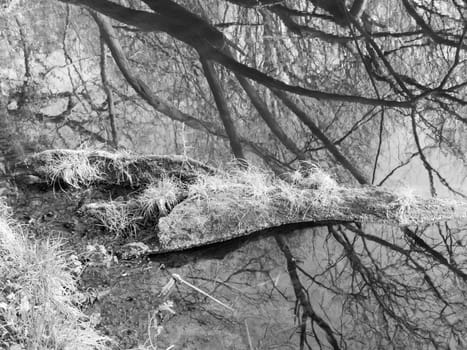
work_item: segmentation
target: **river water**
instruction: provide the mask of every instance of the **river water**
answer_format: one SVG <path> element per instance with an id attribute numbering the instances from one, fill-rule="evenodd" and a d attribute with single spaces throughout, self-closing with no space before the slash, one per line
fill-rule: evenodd
<path id="1" fill-rule="evenodd" d="M 165 346 L 174 345 L 192 349 L 297 349 L 300 341 L 300 329 L 303 320 L 294 313 L 299 310 L 284 259 L 273 238 L 268 238 L 245 245 L 222 260 L 202 260 L 176 271 L 232 307 L 234 312 L 186 288 L 179 288 L 177 299 L 186 308 L 192 307 L 189 313 L 174 315 L 164 327 L 158 341 Z M 315 313 L 347 340 L 340 345 L 349 349 L 400 349 L 415 346 L 421 349 L 431 349 L 426 343 L 397 330 L 397 325 L 369 294 L 361 275 L 352 272 L 352 260 L 346 257 L 341 246 L 331 236 L 326 227 L 290 233 L 286 239 L 303 272 L 300 277 Z M 371 273 L 382 274 L 389 280 L 388 287 L 404 285 L 421 288 L 419 292 L 407 292 L 406 296 L 390 297 L 379 291 L 380 295 L 400 305 L 393 310 L 398 316 L 412 318 L 417 325 L 438 335 L 440 341 L 457 349 L 463 348 L 451 339 L 434 313 L 439 304 L 429 291 L 424 294 L 423 276 L 414 272 L 413 263 L 406 263 L 400 255 L 373 242 L 366 242 L 367 246 L 347 231 L 347 236 L 365 265 L 371 267 L 373 258 L 384 273 L 373 269 Z M 452 252 L 459 267 L 465 265 L 467 222 L 461 221 L 423 228 L 416 232 L 446 257 Z M 383 185 L 394 190 L 430 197 L 430 188 L 427 172 L 420 159 L 415 159 L 398 171 Z M 439 266 L 417 252 L 413 257 L 423 265 L 446 299 L 460 301 L 458 312 L 451 313 L 451 321 L 463 319 L 462 313 L 466 310 L 464 296 L 465 286 Z M 438 149 L 427 152 L 430 162 L 456 191 L 467 192 L 467 168 L 462 162 Z M 384 146 L 376 183 L 409 155 L 410 133 L 400 131 L 391 135 Z M 399 228 L 385 225 L 363 224 L 363 231 L 408 249 L 412 246 Z M 313 349 L 327 343 L 326 336 L 317 324 L 308 322 L 306 332 L 309 343 Z M 440 197 L 455 196 L 436 179 L 435 186 Z M 357 285 L 362 288 L 361 295 L 352 297 L 348 293 L 358 291 Z M 443 236 L 456 242 L 443 245 Z M 386 332 L 392 343 L 386 339 L 381 332 Z"/>

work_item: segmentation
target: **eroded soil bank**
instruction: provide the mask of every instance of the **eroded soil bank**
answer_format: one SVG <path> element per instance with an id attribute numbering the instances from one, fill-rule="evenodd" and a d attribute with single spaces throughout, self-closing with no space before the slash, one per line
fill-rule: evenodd
<path id="1" fill-rule="evenodd" d="M 105 176 L 101 173 L 91 182 L 93 171 L 83 167 L 83 162 L 72 153 L 66 153 L 65 162 L 59 151 L 28 162 L 17 176 L 15 194 L 10 196 L 10 204 L 14 210 L 16 219 L 29 226 L 37 238 L 49 237 L 61 240 L 74 266 L 84 299 L 83 304 L 86 312 L 101 331 L 115 340 L 114 347 L 118 349 L 134 348 L 139 345 L 152 346 L 164 349 L 173 345 L 179 349 L 244 349 L 249 347 L 245 319 L 251 336 L 268 337 L 262 343 L 281 343 L 285 340 L 266 336 L 278 326 L 283 327 L 285 318 L 261 315 L 261 309 L 276 298 L 261 296 L 260 290 L 271 291 L 266 271 L 276 269 L 278 264 L 268 257 L 270 244 L 256 242 L 254 247 L 243 242 L 168 254 L 146 255 L 147 251 L 158 248 L 157 227 L 158 208 L 152 220 L 134 215 L 132 224 L 109 227 L 95 211 L 107 205 L 112 208 L 125 207 L 140 194 L 147 184 L 163 176 L 176 178 L 182 184 L 189 184 L 201 172 L 210 173 L 210 169 L 194 162 L 173 160 L 167 157 L 138 159 L 130 158 L 120 159 L 118 169 L 107 158 L 100 164 L 106 171 Z M 173 275 L 179 276 L 232 308 L 213 301 L 194 289 L 174 279 Z M 61 169 L 56 178 L 50 177 L 50 164 Z M 121 219 L 129 212 L 121 210 L 115 220 Z M 239 270 L 242 266 L 259 270 L 246 272 Z M 293 316 L 289 314 L 287 326 L 293 325 Z M 88 167 L 94 160 L 90 156 L 84 165 Z M 265 286 L 257 288 L 257 276 Z M 231 284 L 241 286 L 241 290 L 232 290 Z M 263 252 L 251 261 L 254 252 Z"/>
<path id="2" fill-rule="evenodd" d="M 80 197 L 80 191 L 56 189 L 35 186 L 27 189 L 15 203 L 16 218 L 22 222 L 28 223 L 39 236 L 56 238 L 62 241 L 65 249 L 70 251 L 70 259 L 76 263 L 76 271 L 81 291 L 86 299 L 83 304 L 86 312 L 96 324 L 98 329 L 115 340 L 117 349 L 130 349 L 142 344 L 148 345 L 157 344 L 161 350 L 175 344 L 175 349 L 247 349 L 249 345 L 245 321 L 251 336 L 269 348 L 274 345 L 281 346 L 286 342 L 294 323 L 291 305 L 274 290 L 275 277 L 281 277 L 280 283 L 287 284 L 287 280 L 282 267 L 284 263 L 270 239 L 249 243 L 218 246 L 186 252 L 147 256 L 139 256 L 140 251 L 125 256 L 125 244 L 141 242 L 146 246 L 158 243 L 149 229 L 119 235 L 109 232 L 76 210 Z M 215 302 L 180 282 L 173 284 L 172 274 L 176 274 L 234 309 L 233 311 Z"/>
<path id="3" fill-rule="evenodd" d="M 40 153 L 28 158 L 17 170 L 14 180 L 16 188 L 8 198 L 18 220 L 28 225 L 37 237 L 50 237 L 62 240 L 78 279 L 86 312 L 101 331 L 115 339 L 115 348 L 126 349 L 143 345 L 163 349 L 174 345 L 176 349 L 249 349 L 252 343 L 255 348 L 296 348 L 291 336 L 298 330 L 293 314 L 294 296 L 285 267 L 285 260 L 272 239 L 273 234 L 286 233 L 290 245 L 304 261 L 314 254 L 324 261 L 329 258 L 314 250 L 326 240 L 322 228 L 316 226 L 354 221 L 388 223 L 394 225 L 429 222 L 466 216 L 466 203 L 437 200 L 425 200 L 374 188 L 347 189 L 338 185 L 325 174 L 316 171 L 293 174 L 285 181 L 260 172 L 219 171 L 193 160 L 180 157 L 124 155 L 98 151 L 53 150 Z M 327 299 L 325 294 L 315 294 L 316 301 Z"/>

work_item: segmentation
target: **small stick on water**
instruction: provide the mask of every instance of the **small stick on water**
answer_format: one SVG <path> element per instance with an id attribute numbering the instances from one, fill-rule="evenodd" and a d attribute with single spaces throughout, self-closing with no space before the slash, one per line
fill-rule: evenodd
<path id="1" fill-rule="evenodd" d="M 217 299 L 213 297 L 204 291 L 195 286 L 181 278 L 178 274 L 171 274 L 172 277 L 177 280 L 193 289 L 207 297 L 219 304 L 232 311 L 233 312 L 235 312 L 235 310 L 231 307 Z"/>
<path id="2" fill-rule="evenodd" d="M 246 319 L 244 320 L 247 336 L 249 345 L 250 349 L 250 350 L 254 350 L 251 339 L 249 330 L 247 321 Z"/>

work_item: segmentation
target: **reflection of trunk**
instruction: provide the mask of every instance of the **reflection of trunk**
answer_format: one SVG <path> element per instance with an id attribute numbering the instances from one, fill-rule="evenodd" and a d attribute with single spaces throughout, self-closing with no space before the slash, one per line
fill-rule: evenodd
<path id="1" fill-rule="evenodd" d="M 23 49 L 24 63 L 25 72 L 24 77 L 23 84 L 21 88 L 21 93 L 19 98 L 17 102 L 19 109 L 24 108 L 28 98 L 28 87 L 31 80 L 31 73 L 30 56 L 31 52 L 29 43 L 28 42 L 28 38 L 25 29 L 27 26 L 24 22 L 24 20 L 21 15 L 17 15 L 15 19 L 18 26 L 22 45 Z"/>
<path id="2" fill-rule="evenodd" d="M 285 256 L 287 263 L 287 268 L 296 297 L 304 309 L 302 312 L 305 319 L 304 325 L 306 325 L 307 318 L 309 318 L 321 328 L 325 333 L 328 341 L 334 350 L 339 350 L 338 341 L 331 326 L 325 321 L 325 319 L 318 315 L 313 308 L 306 290 L 300 280 L 297 267 L 297 262 L 290 250 L 284 237 L 280 235 L 275 235 L 275 239 L 277 244 Z"/>
<path id="3" fill-rule="evenodd" d="M 101 33 L 100 45 L 101 53 L 100 67 L 101 73 L 101 77 L 103 88 L 107 97 L 107 101 L 109 117 L 112 139 L 112 146 L 117 148 L 118 144 L 118 137 L 115 120 L 115 109 L 114 105 L 113 96 L 107 74 L 106 69 L 107 63 L 107 59 L 105 49 L 105 43 L 104 39 Z"/>
<path id="4" fill-rule="evenodd" d="M 235 157 L 240 160 L 245 160 L 245 158 L 237 133 L 236 129 L 229 111 L 228 106 L 223 93 L 221 85 L 216 75 L 213 65 L 203 57 L 201 55 L 200 60 L 202 64 L 204 72 L 214 98 L 217 108 L 219 112 L 219 116 L 224 126 L 226 132 L 229 138 L 231 148 Z"/>
<path id="5" fill-rule="evenodd" d="M 368 0 L 354 0 L 350 10 L 350 15 L 356 19 L 359 19 L 365 11 L 368 4 Z"/>
<path id="6" fill-rule="evenodd" d="M 305 156 L 292 139 L 290 139 L 281 127 L 277 122 L 275 118 L 269 110 L 267 105 L 262 99 L 251 83 L 244 77 L 240 74 L 234 72 L 235 76 L 244 90 L 248 96 L 250 100 L 261 117 L 265 122 L 273 133 L 286 148 L 291 152 L 300 160 L 305 160 Z M 230 57 L 232 56 L 230 52 L 226 52 Z"/>
<path id="7" fill-rule="evenodd" d="M 370 184 L 361 170 L 338 149 L 326 135 L 322 132 L 305 111 L 304 111 L 290 98 L 283 91 L 277 90 L 273 90 L 277 97 L 298 117 L 323 144 L 328 151 L 335 157 L 337 161 L 355 177 L 360 184 Z"/>
<path id="8" fill-rule="evenodd" d="M 235 73 L 237 79 L 257 111 L 272 132 L 286 148 L 300 160 L 305 160 L 306 158 L 304 154 L 297 145 L 286 133 L 277 121 L 273 113 L 271 113 L 269 106 L 261 97 L 257 91 L 249 81 L 244 77 L 241 74 Z M 271 19 L 264 11 L 263 16 L 265 25 L 264 28 L 264 70 L 269 71 L 275 68 L 277 62 L 274 62 L 274 49 L 270 41 L 266 37 L 272 36 L 271 23 L 270 24 Z M 226 50 L 226 54 L 232 57 L 232 54 Z"/>
<path id="9" fill-rule="evenodd" d="M 235 74 L 240 84 L 243 88 L 247 94 L 250 100 L 255 107 L 259 114 L 274 134 L 286 148 L 296 156 L 300 160 L 306 160 L 304 155 L 292 139 L 290 139 L 281 127 L 277 122 L 275 118 L 271 113 L 268 108 L 266 104 L 261 98 L 250 82 L 242 76 L 238 74 Z"/>
<path id="10" fill-rule="evenodd" d="M 24 157 L 24 150 L 18 138 L 15 134 L 11 125 L 11 121 L 8 117 L 8 113 L 5 106 L 3 106 L 0 100 L 0 178 L 7 177 L 11 175 L 14 172 L 15 166 L 18 162 L 22 161 Z"/>

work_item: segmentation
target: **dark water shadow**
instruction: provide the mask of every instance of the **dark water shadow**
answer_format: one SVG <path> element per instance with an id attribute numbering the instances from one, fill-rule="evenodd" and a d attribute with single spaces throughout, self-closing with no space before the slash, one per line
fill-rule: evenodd
<path id="1" fill-rule="evenodd" d="M 323 221 L 312 221 L 286 224 L 257 231 L 240 237 L 236 237 L 226 241 L 208 244 L 203 246 L 190 248 L 185 250 L 178 251 L 174 250 L 165 252 L 150 252 L 146 255 L 149 260 L 155 262 L 165 265 L 172 268 L 179 267 L 202 260 L 209 260 L 213 259 L 222 260 L 229 254 L 239 249 L 245 245 L 271 236 L 290 233 L 294 231 L 318 227 L 333 225 L 350 223 L 352 221 L 321 220 Z"/>

